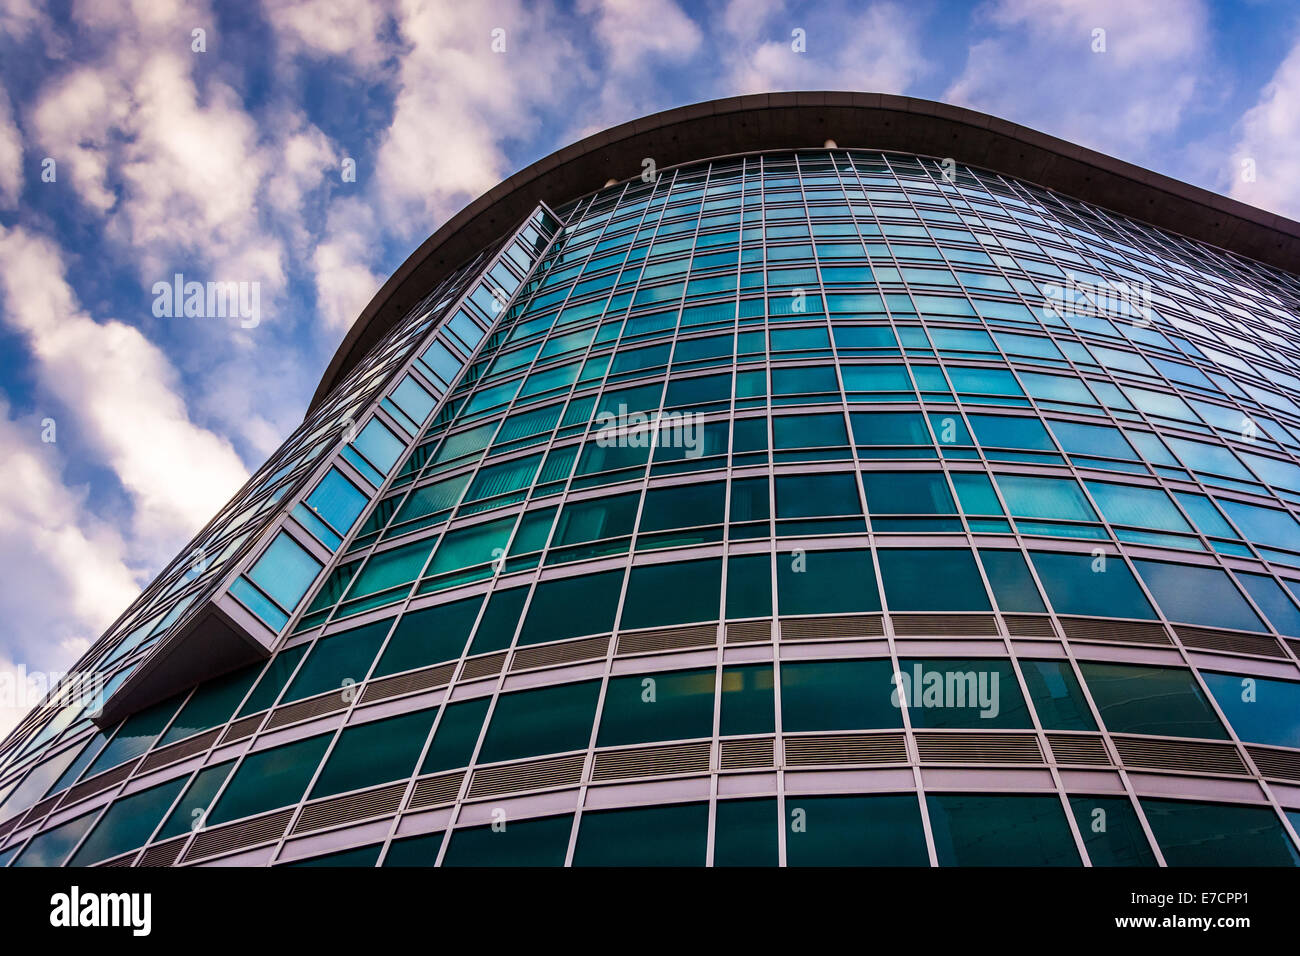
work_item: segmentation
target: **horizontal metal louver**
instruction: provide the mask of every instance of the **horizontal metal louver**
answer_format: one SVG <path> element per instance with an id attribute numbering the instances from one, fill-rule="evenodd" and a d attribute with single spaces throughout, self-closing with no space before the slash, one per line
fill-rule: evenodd
<path id="1" fill-rule="evenodd" d="M 1246 749 L 1261 773 L 1266 777 L 1292 781 L 1300 781 L 1300 751 L 1277 749 L 1255 745 L 1247 745 Z"/>
<path id="2" fill-rule="evenodd" d="M 702 741 L 651 747 L 634 748 L 597 752 L 591 778 L 596 781 L 705 772 L 709 770 L 711 741 Z"/>
<path id="3" fill-rule="evenodd" d="M 232 722 L 223 735 L 219 743 L 222 745 L 246 738 L 251 735 L 257 730 L 265 716 L 265 711 Z"/>
<path id="4" fill-rule="evenodd" d="M 1183 626 L 1179 625 L 1174 628 L 1177 635 L 1184 645 L 1191 648 L 1246 654 L 1277 658 L 1286 656 L 1277 640 L 1267 635 Z"/>
<path id="5" fill-rule="evenodd" d="M 13 821 L 16 827 L 21 820 L 22 825 L 42 819 L 55 809 L 65 795 L 66 791 L 61 791 L 33 805 L 25 814 L 21 814 Z"/>
<path id="6" fill-rule="evenodd" d="M 513 672 L 534 668 L 552 666 L 605 657 L 608 652 L 611 637 L 607 635 L 546 644 L 527 646 L 516 649 L 509 670 Z"/>
<path id="7" fill-rule="evenodd" d="M 724 770 L 774 767 L 774 738 L 770 737 L 761 738 L 721 739 L 719 743 L 719 769 Z"/>
<path id="8" fill-rule="evenodd" d="M 442 774 L 417 780 L 408 809 L 421 809 L 453 803 L 458 796 L 466 771 L 457 771 L 452 773 Z"/>
<path id="9" fill-rule="evenodd" d="M 506 652 L 502 651 L 466 659 L 462 667 L 460 680 L 464 681 L 497 675 L 501 672 L 506 658 Z"/>
<path id="10" fill-rule="evenodd" d="M 884 635 L 882 615 L 856 615 L 852 616 L 834 616 L 810 618 L 784 618 L 780 620 L 780 636 L 782 640 L 824 640 L 850 638 L 879 637 Z"/>
<path id="11" fill-rule="evenodd" d="M 204 830 L 198 834 L 184 855 L 183 862 L 190 862 L 234 850 L 247 848 L 280 839 L 293 814 L 293 809 L 289 808 L 239 822 Z"/>
<path id="12" fill-rule="evenodd" d="M 140 763 L 140 758 L 123 764 L 113 769 L 99 774 L 74 786 L 67 791 L 60 805 L 67 806 L 78 801 L 105 791 L 119 784 L 131 776 L 134 770 Z"/>
<path id="13" fill-rule="evenodd" d="M 147 848 L 138 861 L 138 867 L 168 867 L 174 864 L 187 839 L 187 836 L 180 836 L 162 843 L 156 844 Z"/>
<path id="14" fill-rule="evenodd" d="M 134 863 L 138 850 L 95 865 L 100 868 L 118 868 L 131 867 Z"/>
<path id="15" fill-rule="evenodd" d="M 471 798 L 578 784 L 581 778 L 585 757 L 584 753 L 484 768 L 474 770 L 468 795 Z"/>
<path id="16" fill-rule="evenodd" d="M 351 702 L 351 695 L 344 690 L 333 690 L 328 693 L 287 704 L 277 708 L 272 712 L 266 726 L 267 731 L 304 720 L 323 716 L 346 708 Z"/>
<path id="17" fill-rule="evenodd" d="M 1008 631 L 1012 636 L 1021 637 L 1056 637 L 1056 632 L 1049 617 L 1045 615 L 1002 615 Z"/>
<path id="18" fill-rule="evenodd" d="M 715 645 L 717 641 L 717 628 L 715 624 L 707 624 L 622 633 L 618 635 L 617 651 L 618 655 L 672 650 Z"/>
<path id="19" fill-rule="evenodd" d="M 365 704 L 394 697 L 444 686 L 449 683 L 456 667 L 456 663 L 448 663 L 368 682 L 359 702 Z"/>
<path id="20" fill-rule="evenodd" d="M 772 623 L 769 619 L 760 621 L 744 621 L 725 624 L 725 644 L 733 644 L 767 642 L 772 639 Z"/>
<path id="21" fill-rule="evenodd" d="M 895 634 L 902 636 L 995 636 L 999 633 L 994 615 L 974 614 L 891 614 L 890 617 Z"/>
<path id="22" fill-rule="evenodd" d="M 1112 736 L 1122 762 L 1128 767 L 1216 774 L 1246 775 L 1248 772 L 1239 753 L 1233 744 L 1185 740 L 1170 740 L 1142 737 Z"/>
<path id="23" fill-rule="evenodd" d="M 140 772 L 144 773 L 205 751 L 214 743 L 221 732 L 222 728 L 218 727 L 211 730 L 191 737 L 155 751 L 146 756 L 140 767 Z"/>
<path id="24" fill-rule="evenodd" d="M 406 781 L 402 781 L 338 797 L 328 798 L 305 805 L 291 832 L 297 834 L 392 813 L 397 810 L 406 791 Z"/>
<path id="25" fill-rule="evenodd" d="M 908 758 L 904 736 L 901 732 L 865 734 L 840 734 L 805 736 L 787 736 L 783 739 L 785 764 L 792 767 L 835 765 L 861 765 L 907 763 Z"/>
<path id="26" fill-rule="evenodd" d="M 1154 622 L 1061 617 L 1060 622 L 1068 638 L 1083 641 L 1099 641 L 1171 646 L 1173 642 L 1161 624 Z"/>
<path id="27" fill-rule="evenodd" d="M 915 735 L 919 758 L 922 763 L 1019 764 L 1036 764 L 1045 762 L 1036 736 L 1032 734 L 968 732 L 943 733 L 919 731 Z"/>
<path id="28" fill-rule="evenodd" d="M 1056 762 L 1063 765 L 1108 766 L 1113 763 L 1101 737 L 1097 735 L 1047 733 L 1047 739 Z"/>

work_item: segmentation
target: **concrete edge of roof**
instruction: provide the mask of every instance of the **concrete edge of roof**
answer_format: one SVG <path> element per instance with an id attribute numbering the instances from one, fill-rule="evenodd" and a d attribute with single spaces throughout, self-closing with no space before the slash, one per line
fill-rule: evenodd
<path id="1" fill-rule="evenodd" d="M 1026 127 L 984 113 L 939 102 L 881 93 L 809 91 L 746 95 L 691 104 L 646 116 L 593 134 L 527 166 L 467 205 L 427 238 L 388 279 L 351 326 L 323 374 L 308 409 L 309 415 L 368 350 L 434 286 L 483 247 L 502 236 L 543 200 L 555 207 L 595 191 L 610 179 L 621 181 L 639 175 L 643 158 L 652 156 L 660 168 L 736 153 L 793 148 L 818 148 L 831 138 L 841 147 L 888 150 L 946 157 L 1032 183 L 1272 266 L 1293 271 L 1300 262 L 1300 223 Z"/>

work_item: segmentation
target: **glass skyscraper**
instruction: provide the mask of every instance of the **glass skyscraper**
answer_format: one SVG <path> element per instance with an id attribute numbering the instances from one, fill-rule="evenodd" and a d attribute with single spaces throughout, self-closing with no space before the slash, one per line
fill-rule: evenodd
<path id="1" fill-rule="evenodd" d="M 391 279 L 345 340 L 300 427 L 0 747 L 0 865 L 590 865 L 1296 865 L 1300 858 L 1300 292 L 1297 225 L 968 111 L 896 98 L 786 95 L 685 107 L 568 147 L 502 185 L 446 225 Z"/>

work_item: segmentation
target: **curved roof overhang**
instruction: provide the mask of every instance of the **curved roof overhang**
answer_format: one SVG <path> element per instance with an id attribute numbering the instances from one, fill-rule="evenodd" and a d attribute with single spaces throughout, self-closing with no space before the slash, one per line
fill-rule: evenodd
<path id="1" fill-rule="evenodd" d="M 1047 188 L 1261 262 L 1294 272 L 1300 262 L 1300 223 L 990 115 L 937 102 L 887 94 L 839 92 L 791 92 L 732 97 L 667 110 L 611 128 L 563 148 L 521 170 L 466 206 L 423 242 L 382 286 L 349 330 L 324 373 L 309 406 L 309 413 L 395 323 L 455 268 L 507 232 L 543 201 L 554 207 L 596 191 L 611 180 L 621 181 L 640 174 L 643 157 L 652 157 L 659 168 L 731 154 L 797 148 L 819 148 L 830 138 L 840 147 L 887 150 L 950 158 Z"/>

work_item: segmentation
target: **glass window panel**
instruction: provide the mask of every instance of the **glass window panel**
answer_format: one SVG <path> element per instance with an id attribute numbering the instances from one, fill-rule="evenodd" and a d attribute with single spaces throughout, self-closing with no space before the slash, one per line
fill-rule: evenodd
<path id="1" fill-rule="evenodd" d="M 315 798 L 369 787 L 409 777 L 413 771 L 437 713 L 436 707 L 345 728 L 331 752 L 312 790 L 311 797 Z"/>
<path id="2" fill-rule="evenodd" d="M 580 576 L 545 581 L 537 585 L 519 639 L 521 645 L 532 644 L 612 631 L 623 577 L 622 569 Z"/>
<path id="3" fill-rule="evenodd" d="M 1134 565 L 1161 609 L 1170 620 L 1213 627 L 1234 628 L 1257 631 L 1266 629 L 1225 572 L 1217 568 L 1193 566 L 1136 559 Z"/>
<path id="4" fill-rule="evenodd" d="M 882 796 L 815 796 L 789 795 L 786 799 L 786 849 L 788 866 L 929 866 L 929 858 L 917 797 L 911 793 Z"/>
<path id="5" fill-rule="evenodd" d="M 889 659 L 875 660 L 849 660 L 782 663 L 780 670 L 782 727 L 785 732 L 895 728 L 902 726 L 901 712 L 891 698 L 894 692 L 893 667 Z"/>
<path id="6" fill-rule="evenodd" d="M 571 814 L 519 821 L 507 821 L 502 827 L 488 826 L 461 828 L 454 831 L 442 862 L 442 866 L 530 867 L 563 866 L 567 854 L 573 819 Z"/>
<path id="7" fill-rule="evenodd" d="M 1300 854 L 1288 838 L 1275 812 L 1269 807 L 1231 805 L 1170 800 L 1142 799 L 1142 808 L 1168 866 L 1300 866 Z"/>
<path id="8" fill-rule="evenodd" d="M 631 570 L 619 629 L 655 627 L 718 619 L 722 563 L 720 558 L 704 560 L 640 566 Z"/>
<path id="9" fill-rule="evenodd" d="M 706 669 L 614 677 L 609 680 L 602 709 L 597 747 L 644 743 L 660 740 L 690 739 L 711 736 L 713 724 L 715 669 Z"/>
<path id="10" fill-rule="evenodd" d="M 776 866 L 779 861 L 779 837 L 780 817 L 775 797 L 758 799 L 720 800 L 716 805 L 714 831 L 714 866 Z"/>
<path id="11" fill-rule="evenodd" d="M 702 866 L 706 862 L 709 809 L 707 802 L 620 810 L 612 810 L 584 813 L 581 818 L 573 862 L 575 866 Z"/>
<path id="12" fill-rule="evenodd" d="M 1149 619 L 1155 618 L 1155 614 L 1126 565 L 1117 556 L 1097 557 L 1087 553 L 1062 553 L 1031 551 L 1030 555 L 1039 577 L 1056 612 L 1060 614 Z"/>
<path id="13" fill-rule="evenodd" d="M 147 790 L 116 800 L 69 861 L 69 866 L 85 866 L 117 856 L 144 845 L 181 790 L 186 778 L 178 778 Z"/>
<path id="14" fill-rule="evenodd" d="M 1189 669 L 1082 661 L 1079 666 L 1086 684 L 1108 730 L 1114 733 L 1124 733 L 1222 739 L 1228 737 Z"/>
<path id="15" fill-rule="evenodd" d="M 1202 671 L 1202 679 L 1239 738 L 1244 741 L 1300 749 L 1300 683 L 1253 676 L 1243 676 Z"/>
<path id="16" fill-rule="evenodd" d="M 955 506 L 944 475 L 940 472 L 872 472 L 863 472 L 862 478 L 869 511 L 875 514 L 955 514 Z"/>
<path id="17" fill-rule="evenodd" d="M 215 825 L 289 805 L 299 801 L 321 761 L 333 734 L 327 733 L 252 754 L 246 758 L 235 772 L 228 786 L 209 815 L 207 824 Z"/>
<path id="18" fill-rule="evenodd" d="M 851 550 L 778 552 L 776 556 L 780 615 L 786 615 L 867 611 L 880 611 L 880 602 L 870 550 Z"/>
<path id="19" fill-rule="evenodd" d="M 1120 797 L 1072 796 L 1070 802 L 1076 822 L 1093 866 L 1156 866 L 1155 858 L 1137 815 L 1128 799 Z"/>
<path id="20" fill-rule="evenodd" d="M 583 749 L 589 745 L 600 681 L 584 682 L 504 694 L 497 700 L 479 757 L 479 762 L 488 763 Z"/>
<path id="21" fill-rule="evenodd" d="M 398 624 L 375 669 L 375 676 L 387 675 L 456 659 L 462 654 L 482 602 L 481 596 L 406 613 Z"/>
<path id="22" fill-rule="evenodd" d="M 973 611 L 992 609 L 971 551 L 964 549 L 903 549 L 881 548 L 877 553 L 886 599 L 891 611 L 930 611 L 934 610 Z"/>
<path id="23" fill-rule="evenodd" d="M 466 766 L 470 763 L 491 701 L 490 696 L 446 705 L 444 709 L 428 751 L 419 772 L 424 774 Z"/>
<path id="24" fill-rule="evenodd" d="M 1041 725 L 1048 730 L 1094 731 L 1097 727 L 1082 690 L 1068 662 L 1063 660 L 1021 660 L 1021 670 Z"/>
<path id="25" fill-rule="evenodd" d="M 926 798 L 939 866 L 1078 866 L 1081 862 L 1061 802 L 1056 796 L 1019 796 L 931 793 Z"/>

